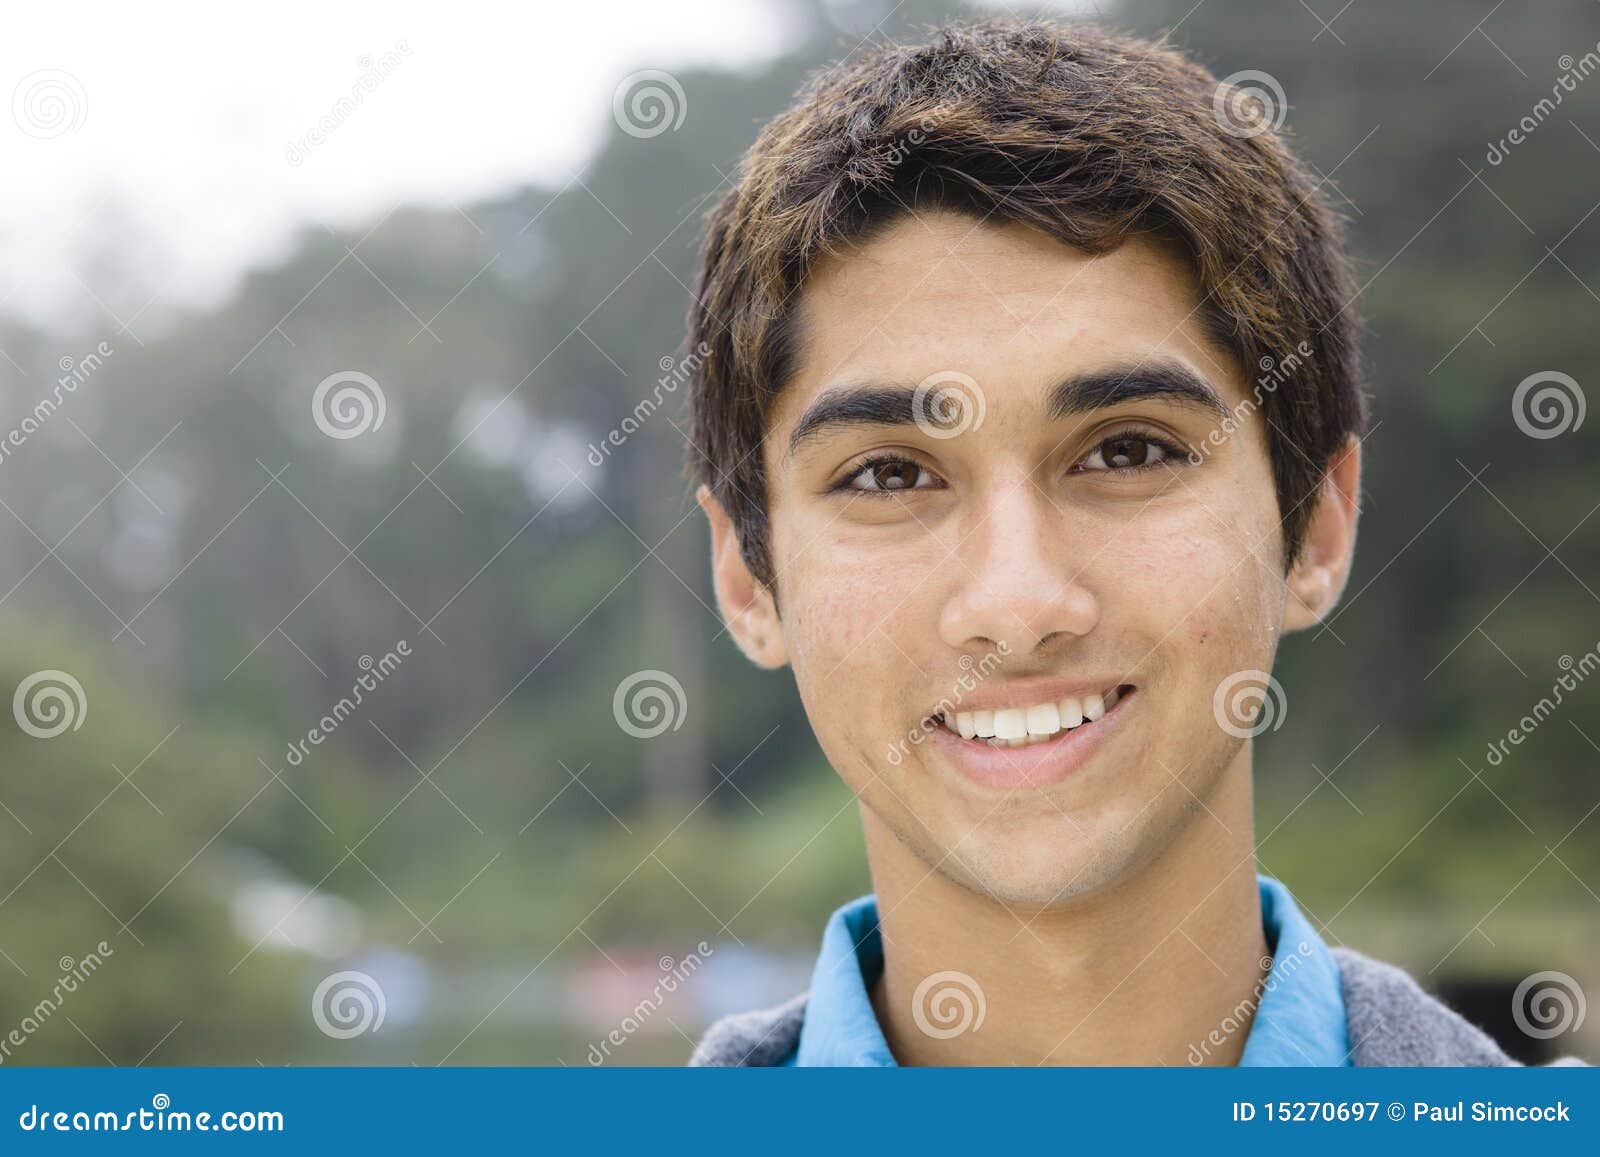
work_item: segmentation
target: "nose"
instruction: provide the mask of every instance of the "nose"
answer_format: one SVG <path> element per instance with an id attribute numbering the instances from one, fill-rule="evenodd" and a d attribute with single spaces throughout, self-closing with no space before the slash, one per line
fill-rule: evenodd
<path id="1" fill-rule="evenodd" d="M 967 534 L 952 563 L 956 583 L 941 610 L 939 624 L 942 641 L 955 649 L 995 648 L 1004 643 L 1009 654 L 1026 654 L 1054 635 L 1085 636 L 1099 620 L 1099 600 L 1078 573 L 1085 561 L 1073 547 L 1067 518 L 1034 483 L 1025 478 L 1000 484 L 978 511 L 979 525 L 962 528 Z"/>

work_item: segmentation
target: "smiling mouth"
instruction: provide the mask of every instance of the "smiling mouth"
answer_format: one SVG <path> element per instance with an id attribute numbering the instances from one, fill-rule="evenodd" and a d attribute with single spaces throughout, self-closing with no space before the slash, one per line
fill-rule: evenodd
<path id="1" fill-rule="evenodd" d="M 1090 727 L 1114 708 L 1118 702 L 1135 692 L 1132 684 L 1120 684 L 1101 693 L 1044 702 L 1023 707 L 938 714 L 933 717 L 943 729 L 965 740 L 1000 748 L 1020 748 L 1046 743 L 1066 733 Z"/>

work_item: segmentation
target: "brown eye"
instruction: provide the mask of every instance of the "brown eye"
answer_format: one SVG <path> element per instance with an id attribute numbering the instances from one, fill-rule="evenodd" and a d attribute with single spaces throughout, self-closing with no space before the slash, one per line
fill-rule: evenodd
<path id="1" fill-rule="evenodd" d="M 860 492 L 897 492 L 931 488 L 938 480 L 931 472 L 913 460 L 901 458 L 889 458 L 864 463 L 859 470 L 846 481 L 845 488 Z"/>
<path id="2" fill-rule="evenodd" d="M 1146 460 L 1159 452 L 1146 440 L 1135 438 L 1124 438 L 1107 443 L 1102 448 L 1108 465 L 1119 468 L 1143 465 Z"/>
<path id="3" fill-rule="evenodd" d="M 1156 465 L 1166 460 L 1170 456 L 1168 448 L 1163 444 L 1153 439 L 1133 434 L 1113 436 L 1099 444 L 1091 454 L 1082 462 L 1082 469 L 1090 471 L 1119 470 L 1135 470 Z"/>

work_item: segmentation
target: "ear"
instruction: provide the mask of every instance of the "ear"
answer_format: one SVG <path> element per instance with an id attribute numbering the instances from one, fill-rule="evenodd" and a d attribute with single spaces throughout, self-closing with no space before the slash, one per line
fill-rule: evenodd
<path id="1" fill-rule="evenodd" d="M 711 564 L 715 591 L 720 612 L 732 636 L 748 659 L 765 669 L 776 669 L 787 664 L 786 644 L 773 597 L 766 587 L 757 581 L 744 560 L 737 534 L 730 517 L 705 485 L 697 489 L 696 500 L 708 517 L 711 534 Z"/>
<path id="2" fill-rule="evenodd" d="M 1315 501 L 1315 506 L 1299 557 L 1288 577 L 1288 597 L 1284 614 L 1284 632 L 1300 629 L 1321 621 L 1337 603 L 1345 587 L 1353 561 L 1359 506 L 1361 446 L 1354 436 L 1332 457 Z"/>

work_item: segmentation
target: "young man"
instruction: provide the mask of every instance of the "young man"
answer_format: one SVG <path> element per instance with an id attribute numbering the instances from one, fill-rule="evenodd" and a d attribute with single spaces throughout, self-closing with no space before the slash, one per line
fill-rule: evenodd
<path id="1" fill-rule="evenodd" d="M 872 50 L 828 71 L 763 132 L 710 221 L 690 338 L 705 353 L 693 384 L 693 441 L 720 608 L 739 647 L 764 669 L 790 665 L 822 750 L 857 798 L 875 891 L 829 921 L 808 996 L 713 1025 L 691 1063 L 726 1065 L 1058 1064 L 1508 1064 L 1498 1047 L 1391 967 L 1325 944 L 1281 884 L 1254 873 L 1251 735 L 1275 704 L 1269 673 L 1281 633 L 1316 624 L 1339 598 L 1352 564 L 1364 418 L 1350 277 L 1324 197 L 1275 132 L 1270 110 L 1166 48 L 1088 28 L 1000 23 L 947 29 L 928 44 Z"/>

